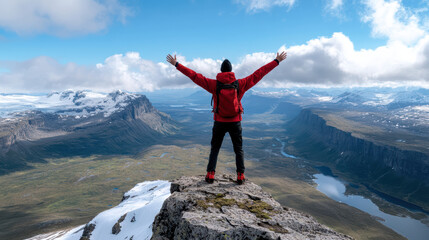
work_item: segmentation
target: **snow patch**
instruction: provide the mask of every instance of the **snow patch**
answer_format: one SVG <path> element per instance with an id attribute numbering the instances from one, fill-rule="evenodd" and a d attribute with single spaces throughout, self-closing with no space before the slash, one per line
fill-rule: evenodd
<path id="1" fill-rule="evenodd" d="M 329 102 L 333 100 L 333 97 L 329 96 L 319 96 L 321 97 L 317 97 L 317 100 L 321 102 Z"/>
<path id="2" fill-rule="evenodd" d="M 414 110 L 422 112 L 426 112 L 429 113 L 429 105 L 423 105 L 421 106 L 417 106 L 413 107 L 413 111 Z"/>
<path id="3" fill-rule="evenodd" d="M 125 200 L 115 207 L 100 213 L 92 220 L 87 224 L 95 224 L 95 227 L 91 234 L 91 239 L 116 240 L 130 239 L 141 240 L 150 239 L 152 235 L 152 224 L 156 216 L 159 212 L 165 200 L 171 195 L 170 190 L 171 182 L 159 180 L 157 181 L 148 181 L 138 184 L 124 195 Z M 79 240 L 84 230 L 84 224 L 66 232 L 62 231 L 49 234 L 35 236 L 30 239 L 45 240 L 49 240 L 53 239 L 60 240 Z M 120 225 L 120 232 L 116 234 L 112 234 L 112 228 L 125 213 L 126 215 Z"/>

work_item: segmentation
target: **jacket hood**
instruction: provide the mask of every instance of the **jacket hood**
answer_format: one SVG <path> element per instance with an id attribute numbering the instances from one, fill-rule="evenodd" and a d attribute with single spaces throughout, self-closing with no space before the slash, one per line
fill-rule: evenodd
<path id="1" fill-rule="evenodd" d="M 221 72 L 231 72 L 232 70 L 232 65 L 228 59 L 225 59 L 221 65 Z"/>
<path id="2" fill-rule="evenodd" d="M 224 84 L 229 84 L 235 81 L 236 81 L 235 75 L 234 72 L 222 72 L 217 74 L 216 79 L 220 82 Z"/>

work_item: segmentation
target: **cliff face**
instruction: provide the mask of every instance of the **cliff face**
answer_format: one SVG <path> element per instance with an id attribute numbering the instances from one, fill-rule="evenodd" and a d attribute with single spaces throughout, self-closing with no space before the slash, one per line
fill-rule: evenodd
<path id="1" fill-rule="evenodd" d="M 337 165 L 357 167 L 363 170 L 362 174 L 368 173 L 382 168 L 391 169 L 399 175 L 420 180 L 429 183 L 429 157 L 423 153 L 414 151 L 409 151 L 390 146 L 383 146 L 377 145 L 372 142 L 352 136 L 351 133 L 342 131 L 334 127 L 327 125 L 325 120 L 316 114 L 312 113 L 311 110 L 303 110 L 300 114 L 291 124 L 297 129 L 305 129 L 304 131 L 311 133 L 311 136 L 321 141 L 331 148 L 341 153 L 341 157 L 337 161 Z"/>
<path id="2" fill-rule="evenodd" d="M 133 100 L 132 104 L 127 105 L 123 110 L 114 114 L 110 117 L 113 121 L 121 119 L 131 122 L 137 120 L 145 124 L 151 129 L 157 132 L 164 134 L 168 134 L 175 129 L 174 123 L 168 115 L 161 112 L 156 109 L 145 96 L 141 96 L 138 98 Z"/>
<path id="3" fill-rule="evenodd" d="M 11 145 L 15 143 L 16 141 L 16 135 L 10 133 L 14 130 L 12 129 L 7 129 L 9 130 L 3 129 L 5 130 L 0 137 L 0 154 L 3 154 L 9 150 Z"/>
<path id="4" fill-rule="evenodd" d="M 214 184 L 204 183 L 203 176 L 197 177 L 185 177 L 175 180 L 171 183 L 171 195 L 164 203 L 153 224 L 153 232 L 152 239 L 158 240 L 171 239 L 352 239 L 347 236 L 336 232 L 318 223 L 310 216 L 302 214 L 294 210 L 283 207 L 257 185 L 250 182 L 240 185 L 235 184 L 232 176 L 219 175 Z"/>
<path id="5" fill-rule="evenodd" d="M 0 123 L 0 155 L 8 151 L 13 144 L 20 140 L 24 140 L 30 138 L 32 132 L 36 129 L 44 126 L 44 122 L 43 115 L 36 116 L 34 113 L 31 117 L 25 117 L 17 121 L 4 122 Z"/>

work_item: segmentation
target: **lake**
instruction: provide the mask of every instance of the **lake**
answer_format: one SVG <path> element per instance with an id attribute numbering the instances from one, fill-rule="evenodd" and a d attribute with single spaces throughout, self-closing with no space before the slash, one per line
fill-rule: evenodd
<path id="1" fill-rule="evenodd" d="M 313 179 L 316 184 L 317 182 L 317 189 L 335 201 L 341 202 L 359 209 L 370 214 L 371 215 L 377 217 L 378 221 L 390 228 L 399 234 L 411 240 L 427 240 L 429 235 L 429 227 L 418 220 L 408 217 L 396 216 L 385 213 L 380 210 L 377 205 L 373 203 L 370 199 L 357 195 L 345 195 L 346 188 L 344 183 L 337 178 L 321 174 L 315 174 Z"/>

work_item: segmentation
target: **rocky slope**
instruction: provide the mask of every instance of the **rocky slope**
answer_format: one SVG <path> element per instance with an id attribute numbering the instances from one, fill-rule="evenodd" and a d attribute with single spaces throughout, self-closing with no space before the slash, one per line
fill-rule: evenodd
<path id="1" fill-rule="evenodd" d="M 233 176 L 223 175 L 218 175 L 214 184 L 208 184 L 203 181 L 203 176 L 193 177 L 183 177 L 172 182 L 171 189 L 172 194 L 164 203 L 153 224 L 153 234 L 152 239 L 271 239 L 352 239 L 347 236 L 336 232 L 320 224 L 310 216 L 302 214 L 292 209 L 283 207 L 257 185 L 251 182 L 247 182 L 243 185 L 237 185 L 233 180 Z"/>
<path id="2" fill-rule="evenodd" d="M 35 236 L 27 240 L 49 240 L 53 239 L 70 240 L 82 240 L 151 239 L 155 240 L 162 239 L 286 239 L 353 239 L 348 236 L 336 232 L 320 224 L 309 215 L 305 215 L 289 208 L 283 207 L 257 185 L 251 182 L 247 182 L 243 185 L 237 185 L 233 180 L 233 176 L 219 174 L 214 184 L 205 184 L 203 176 L 184 176 L 171 182 L 163 181 L 150 181 L 137 184 L 133 189 L 125 193 L 121 202 L 118 206 L 100 213 L 92 220 L 86 224 L 67 231 L 62 231 Z"/>

